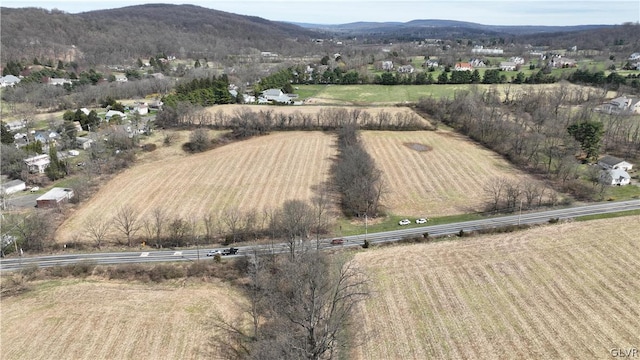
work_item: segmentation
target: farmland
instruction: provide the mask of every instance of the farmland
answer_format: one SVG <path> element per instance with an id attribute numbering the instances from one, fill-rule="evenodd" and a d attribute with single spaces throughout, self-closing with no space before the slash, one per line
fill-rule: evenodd
<path id="1" fill-rule="evenodd" d="M 486 201 L 485 187 L 487 183 L 498 178 L 506 179 L 510 181 L 526 181 L 533 184 L 538 180 L 516 169 L 501 157 L 457 134 L 446 130 L 437 131 L 395 132 L 366 131 L 362 133 L 366 148 L 382 171 L 386 190 L 382 202 L 389 212 L 398 215 L 417 217 L 443 216 L 481 211 Z"/>
<path id="2" fill-rule="evenodd" d="M 178 216 L 184 219 L 200 219 L 209 212 L 215 213 L 232 208 L 243 210 L 253 209 L 260 212 L 264 209 L 279 207 L 284 201 L 291 199 L 310 200 L 314 194 L 312 187 L 323 182 L 328 176 L 331 157 L 335 156 L 334 137 L 320 132 L 288 132 L 274 134 L 231 144 L 203 153 L 188 156 L 177 149 L 178 144 L 172 149 L 159 148 L 163 156 L 157 156 L 153 153 L 146 155 L 147 160 L 120 174 L 102 186 L 99 192 L 83 205 L 57 231 L 57 239 L 66 240 L 82 235 L 83 224 L 90 219 L 111 219 L 121 206 L 128 205 L 136 209 L 142 217 L 148 216 L 155 208 L 165 208 L 173 216 Z M 182 139 L 187 137 L 184 133 Z"/>
<path id="3" fill-rule="evenodd" d="M 492 359 L 507 356 L 511 358 L 608 358 L 610 349 L 637 347 L 640 328 L 640 242 L 637 235 L 640 231 L 640 218 L 635 216 L 580 223 L 571 223 L 537 228 L 522 232 L 453 241 L 403 246 L 402 251 L 386 248 L 358 254 L 355 259 L 370 277 L 373 295 L 363 306 L 357 323 L 364 345 L 353 351 L 352 358 L 367 359 L 400 359 L 457 358 Z"/>
<path id="4" fill-rule="evenodd" d="M 210 351 L 210 341 L 215 332 L 209 322 L 218 315 L 231 316 L 237 315 L 242 298 L 230 285 L 194 283 L 185 285 L 125 283 L 102 280 L 43 281 L 27 294 L 2 299 L 1 327 L 2 359 L 178 359 L 221 358 Z"/>

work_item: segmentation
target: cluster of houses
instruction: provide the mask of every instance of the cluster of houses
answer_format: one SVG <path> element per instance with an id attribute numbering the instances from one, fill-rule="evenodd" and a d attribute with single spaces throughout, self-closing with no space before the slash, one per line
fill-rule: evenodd
<path id="1" fill-rule="evenodd" d="M 629 185 L 631 181 L 631 177 L 628 172 L 633 168 L 633 164 L 613 156 L 605 156 L 598 160 L 598 165 L 603 169 L 600 175 L 600 180 L 603 184 L 620 186 Z"/>

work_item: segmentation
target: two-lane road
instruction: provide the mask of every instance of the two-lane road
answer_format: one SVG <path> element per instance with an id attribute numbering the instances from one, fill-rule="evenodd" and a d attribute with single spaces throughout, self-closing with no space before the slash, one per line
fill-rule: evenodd
<path id="1" fill-rule="evenodd" d="M 538 224 L 547 222 L 551 219 L 568 219 L 583 216 L 633 210 L 640 210 L 640 199 L 630 201 L 610 202 L 552 210 L 497 217 L 471 221 L 429 226 L 415 227 L 390 231 L 366 234 L 367 238 L 371 243 L 378 243 L 395 241 L 414 236 L 420 236 L 426 232 L 433 236 L 456 234 L 461 230 L 470 231 L 520 224 Z M 66 254 L 43 256 L 10 258 L 0 260 L 0 271 L 16 270 L 28 266 L 48 267 L 74 264 L 83 261 L 89 261 L 93 263 L 103 265 L 116 264 L 185 261 L 193 261 L 206 258 L 208 249 L 169 250 L 158 250 L 104 253 Z M 285 252 L 289 250 L 286 242 L 266 245 L 245 246 L 239 247 L 238 257 L 253 251 L 262 252 Z M 366 235 L 344 236 L 345 246 L 360 246 L 363 242 Z M 330 244 L 331 239 L 322 239 L 319 244 L 320 248 L 336 248 Z M 315 241 L 311 240 L 311 246 L 315 247 Z M 634 218 L 629 221 L 639 221 Z"/>

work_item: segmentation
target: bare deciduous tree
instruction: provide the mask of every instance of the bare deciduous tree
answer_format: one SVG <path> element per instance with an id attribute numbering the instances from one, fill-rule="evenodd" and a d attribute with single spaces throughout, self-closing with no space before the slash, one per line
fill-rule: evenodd
<path id="1" fill-rule="evenodd" d="M 85 222 L 84 226 L 86 234 L 93 239 L 96 245 L 99 250 L 107 237 L 111 223 L 109 220 L 103 219 L 99 217 L 92 217 Z"/>
<path id="2" fill-rule="evenodd" d="M 141 224 L 139 220 L 139 214 L 134 208 L 129 205 L 125 205 L 120 207 L 113 219 L 113 222 L 117 230 L 121 232 L 126 237 L 128 246 L 132 245 L 131 239 L 140 228 Z"/>

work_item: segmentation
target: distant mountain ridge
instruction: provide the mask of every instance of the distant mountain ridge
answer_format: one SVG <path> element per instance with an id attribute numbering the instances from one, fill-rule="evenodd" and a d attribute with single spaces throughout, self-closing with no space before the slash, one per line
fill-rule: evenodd
<path id="1" fill-rule="evenodd" d="M 404 34 L 411 34 L 428 32 L 433 33 L 439 33 L 438 29 L 445 29 L 449 31 L 452 29 L 464 29 L 468 32 L 494 34 L 525 35 L 539 33 L 570 32 L 589 30 L 614 27 L 616 25 L 588 25 L 566 26 L 516 25 L 488 25 L 477 23 L 452 20 L 430 19 L 419 19 L 406 22 L 360 22 L 332 25 L 313 24 L 303 23 L 293 23 L 299 26 L 309 29 L 356 35 L 393 34 L 399 35 Z"/>

